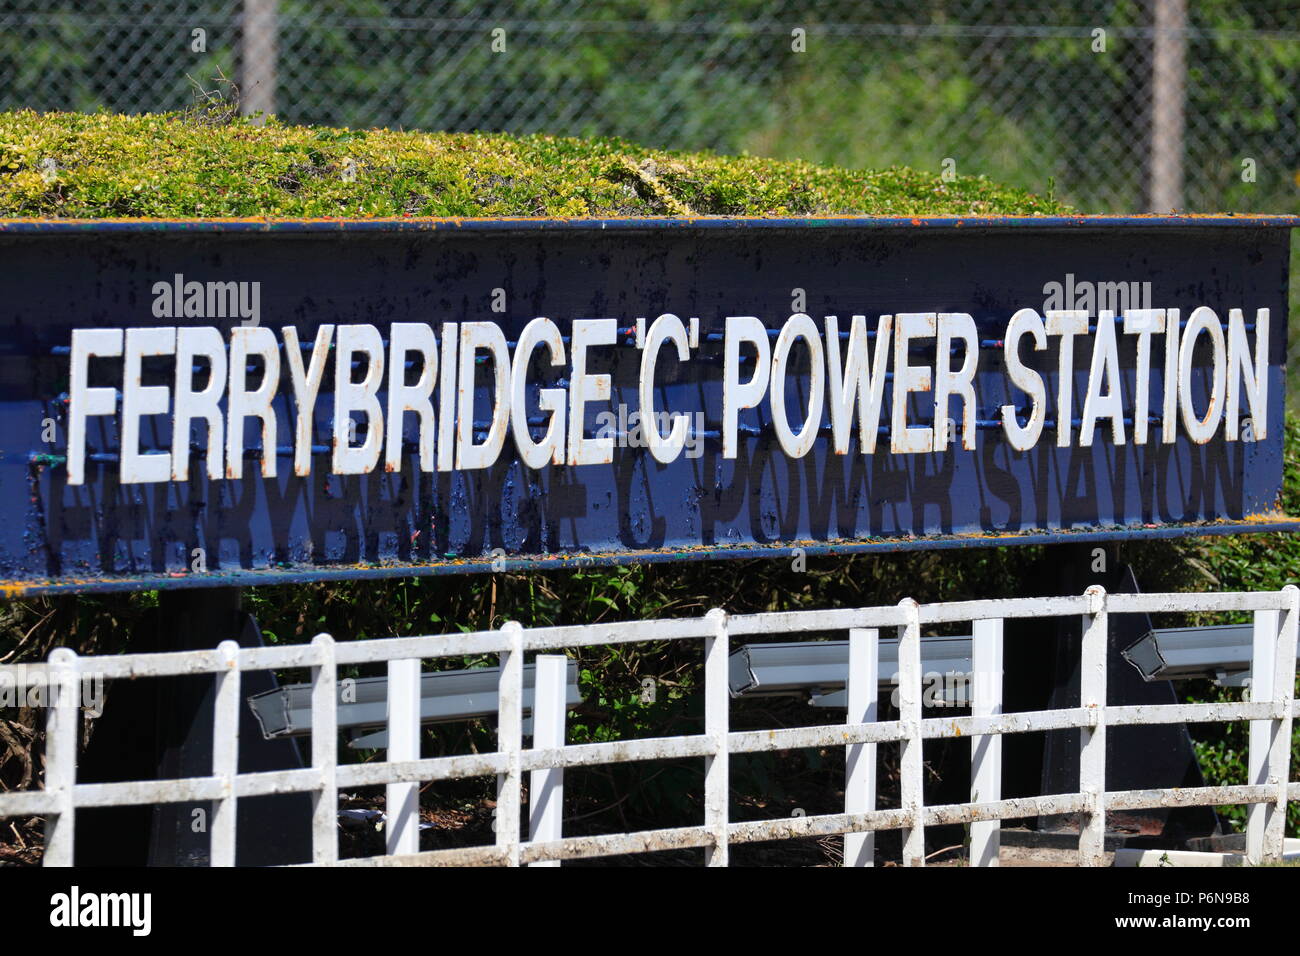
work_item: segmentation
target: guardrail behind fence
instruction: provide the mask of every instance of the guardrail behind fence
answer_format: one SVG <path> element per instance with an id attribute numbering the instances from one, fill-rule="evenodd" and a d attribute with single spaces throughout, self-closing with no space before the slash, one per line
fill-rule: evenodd
<path id="1" fill-rule="evenodd" d="M 321 634 L 308 645 L 242 648 L 230 640 L 211 650 L 82 658 L 64 647 L 52 652 L 48 664 L 0 667 L 0 681 L 45 682 L 51 691 L 43 791 L 0 793 L 0 817 L 37 815 L 46 818 L 45 866 L 72 865 L 74 816 L 79 808 L 210 801 L 211 865 L 234 865 L 237 798 L 305 791 L 313 795 L 313 863 L 317 865 L 556 865 L 565 860 L 702 847 L 707 865 L 727 865 L 730 844 L 843 834 L 845 865 L 872 866 L 875 831 L 902 830 L 904 865 L 923 865 L 926 826 L 971 824 L 971 864 L 997 865 L 1001 820 L 1052 814 L 1080 814 L 1079 864 L 1102 865 L 1105 811 L 1207 805 L 1248 804 L 1247 859 L 1255 863 L 1279 860 L 1283 855 L 1287 801 L 1300 800 L 1300 783 L 1290 782 L 1290 741 L 1297 705 L 1294 695 L 1300 590 L 1291 585 L 1278 592 L 1199 594 L 1108 594 L 1097 586 L 1078 596 L 920 604 L 908 598 L 896 606 L 730 615 L 718 609 L 696 618 L 526 629 L 508 622 L 500 630 L 337 643 Z M 522 746 L 524 655 L 590 646 L 685 640 L 704 642 L 704 733 L 566 746 L 566 657 L 543 653 L 536 657 L 532 747 Z M 90 674 L 107 679 L 216 674 L 213 767 L 205 778 L 77 784 L 78 682 Z M 1253 612 L 1252 684 L 1246 701 L 1190 704 L 1106 706 L 1108 614 Z M 729 725 L 728 653 L 734 638 L 849 631 L 846 722 L 806 727 L 732 732 Z M 695 826 L 590 836 L 562 836 L 563 773 L 566 768 L 673 758 L 704 759 L 703 821 Z M 1123 792 L 1106 789 L 1105 736 L 1111 726 L 1250 720 L 1247 784 Z M 732 754 L 843 746 L 847 757 L 844 813 L 739 822 L 729 818 L 729 758 Z M 486 654 L 500 655 L 497 751 L 420 759 L 420 661 Z M 1079 707 L 1031 712 L 1002 713 L 1002 624 L 1007 619 L 1083 616 Z M 273 772 L 238 773 L 241 672 L 292 668 L 311 668 L 311 767 Z M 421 782 L 493 775 L 498 779 L 497 831 L 493 845 L 419 852 L 417 789 Z M 1012 799 L 1001 798 L 1001 738 L 1004 734 L 1080 728 L 1080 791 Z M 338 765 L 337 677 L 340 665 L 388 664 L 388 750 L 384 761 Z M 922 718 L 921 630 L 924 626 L 971 622 L 975 681 L 970 716 Z M 382 856 L 340 860 L 337 823 L 339 789 L 387 785 L 387 852 Z M 925 806 L 923 799 L 923 740 L 972 737 L 972 798 L 965 803 Z M 882 627 L 898 631 L 899 713 L 896 720 L 877 720 L 878 644 Z M 898 808 L 876 809 L 876 747 L 893 741 L 901 745 L 901 800 Z M 528 837 L 522 836 L 523 773 L 530 773 Z"/>

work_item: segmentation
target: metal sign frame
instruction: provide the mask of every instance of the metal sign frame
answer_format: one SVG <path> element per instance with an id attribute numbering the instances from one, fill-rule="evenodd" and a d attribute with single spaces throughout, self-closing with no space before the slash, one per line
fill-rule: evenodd
<path id="1" fill-rule="evenodd" d="M 0 221 L 0 594 L 242 585 L 723 558 L 1103 541 L 1300 529 L 1300 521 L 1279 513 L 1289 233 L 1300 216 L 847 218 L 805 219 Z M 425 323 L 444 347 L 448 326 L 470 353 L 468 398 L 426 391 L 430 411 L 452 410 L 465 435 L 425 421 L 365 382 L 394 347 L 392 325 Z M 238 367 L 241 410 L 222 447 L 204 447 L 201 402 L 188 409 L 192 431 L 184 480 L 174 480 L 183 447 L 169 432 L 180 403 L 178 329 L 214 330 Z M 504 393 L 490 336 L 465 338 L 471 325 L 516 349 L 529 322 L 550 315 L 552 326 L 534 334 L 535 360 L 557 339 L 566 357 L 521 388 L 529 416 L 488 457 Z M 544 444 L 536 397 L 547 387 L 588 404 L 535 469 L 525 465 L 510 438 Z M 861 384 L 902 371 L 903 386 L 884 384 L 874 453 L 843 389 L 859 347 Z M 267 407 L 276 421 L 278 473 L 267 474 L 254 382 L 273 355 L 255 346 L 269 334 L 284 361 Z M 372 433 L 362 407 L 372 399 L 404 421 L 361 472 L 347 470 Z M 598 413 L 649 395 L 662 427 L 640 429 L 621 411 L 607 427 L 614 451 L 600 446 Z M 1032 403 L 1008 385 L 1028 368 L 1041 374 L 1044 410 L 1025 449 L 1008 445 L 1013 429 L 1033 431 Z M 1162 330 L 1127 317 L 1176 309 L 1192 348 L 1162 354 Z M 1131 393 L 1150 390 L 1148 415 L 1105 409 L 1107 374 Z M 298 429 L 290 380 L 315 376 L 317 405 Z M 1180 374 L 1174 399 L 1176 439 L 1161 438 L 1163 371 Z M 1052 442 L 1051 401 L 1071 403 L 1070 445 Z M 1080 341 L 1072 363 L 1033 343 L 1041 331 Z M 1092 314 L 1079 332 L 1065 320 L 1010 322 L 1021 311 Z M 404 365 L 424 373 L 435 353 L 410 331 Z M 193 394 L 218 379 L 195 334 Z M 345 346 L 364 378 L 331 378 L 332 356 Z M 961 367 L 973 351 L 974 402 L 961 397 Z M 943 377 L 950 420 L 937 424 L 932 392 Z M 863 371 L 879 333 L 893 355 Z M 327 399 L 331 383 L 358 392 L 354 406 Z M 588 332 L 592 365 L 581 369 L 572 346 Z M 463 442 L 434 465 L 433 437 Z M 756 321 L 768 340 L 744 338 L 737 316 Z M 1094 359 L 1109 334 L 1117 371 Z M 1245 409 L 1269 425 L 1252 442 Z M 761 380 L 748 374 L 764 363 L 783 372 Z M 578 319 L 609 324 L 608 329 L 575 330 Z M 257 315 L 240 295 L 257 286 Z M 1150 381 L 1136 378 L 1143 347 Z M 843 426 L 826 407 L 837 393 Z M 1194 434 L 1203 409 L 1209 437 Z M 313 343 L 326 346 L 315 373 Z M 688 462 L 683 440 L 702 452 Z"/>

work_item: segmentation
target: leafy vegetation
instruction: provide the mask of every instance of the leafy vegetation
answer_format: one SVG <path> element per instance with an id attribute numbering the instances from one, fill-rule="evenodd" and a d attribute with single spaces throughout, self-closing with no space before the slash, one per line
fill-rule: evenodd
<path id="1" fill-rule="evenodd" d="M 1300 534 L 1268 534 L 1204 539 L 1200 542 L 1190 541 L 1181 547 L 1181 557 L 1202 566 L 1209 586 L 1227 590 L 1277 590 L 1289 584 L 1300 584 Z M 1247 782 L 1248 722 L 1225 725 L 1198 725 L 1190 728 L 1202 768 L 1210 784 Z M 1284 480 L 1281 508 L 1286 514 L 1300 514 L 1300 420 L 1291 417 L 1286 424 Z M 1217 688 L 1205 681 L 1186 688 L 1188 699 L 1212 701 L 1242 699 L 1243 691 Z M 1246 807 L 1220 807 L 1220 813 L 1239 829 L 1245 827 Z M 1292 802 L 1288 807 L 1288 834 L 1300 834 L 1300 806 Z M 1300 731 L 1292 740 L 1292 779 L 1300 765 Z M 1231 623 L 1222 615 L 1210 620 L 1203 623 Z M 1248 615 L 1241 614 L 1238 622 L 1248 621 Z"/>
<path id="2" fill-rule="evenodd" d="M 954 214 L 1032 214 L 1060 211 L 1058 204 L 969 176 L 948 182 L 900 166 L 879 172 L 837 169 L 804 162 L 652 150 L 614 139 L 582 140 L 535 135 L 425 133 L 290 126 L 269 119 L 264 126 L 232 116 L 219 104 L 191 113 L 135 116 L 23 112 L 0 113 L 0 216 L 83 218 L 142 217 L 480 217 L 513 216 L 564 217 L 700 215 Z"/>

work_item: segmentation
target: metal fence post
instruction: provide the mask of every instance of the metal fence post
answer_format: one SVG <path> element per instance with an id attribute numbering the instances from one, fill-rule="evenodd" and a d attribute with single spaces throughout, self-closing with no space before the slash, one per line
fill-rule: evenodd
<path id="1" fill-rule="evenodd" d="M 506 851 L 509 865 L 518 867 L 520 850 L 521 755 L 523 667 L 523 628 L 514 621 L 504 623 L 501 629 L 510 646 L 500 654 L 500 672 L 498 688 L 498 752 L 506 758 L 507 769 L 498 776 L 496 819 L 496 845 Z"/>
<path id="2" fill-rule="evenodd" d="M 1153 34 L 1150 164 L 1150 213 L 1167 214 L 1182 207 L 1184 182 L 1183 163 L 1186 100 L 1187 0 L 1155 0 L 1155 20 Z"/>
<path id="3" fill-rule="evenodd" d="M 388 742 L 387 759 L 390 763 L 420 760 L 420 658 L 389 660 L 387 689 L 388 709 Z M 419 788 L 416 782 L 388 783 L 386 790 L 386 821 L 387 853 L 391 855 L 413 854 L 419 852 Z"/>
<path id="4" fill-rule="evenodd" d="M 729 645 L 726 611 L 714 607 L 706 616 L 714 625 L 714 635 L 705 638 L 705 732 L 713 752 L 705 758 L 705 826 L 713 832 L 714 844 L 706 849 L 706 865 L 720 867 L 728 866 L 729 755 L 728 742 L 729 718 L 729 678 L 728 667 Z"/>
<path id="5" fill-rule="evenodd" d="M 1266 841 L 1280 859 L 1285 850 L 1285 835 L 1287 818 L 1289 785 L 1291 770 L 1291 745 L 1294 721 L 1294 699 L 1297 662 L 1297 643 L 1300 638 L 1300 587 L 1288 585 L 1282 590 L 1286 603 L 1279 632 L 1276 658 L 1274 698 L 1281 712 L 1278 730 L 1273 739 L 1274 750 L 1270 762 L 1276 779 L 1277 803 Z"/>
<path id="6" fill-rule="evenodd" d="M 1250 698 L 1254 702 L 1270 701 L 1275 705 L 1274 719 L 1250 721 L 1248 769 L 1250 785 L 1274 787 L 1277 795 L 1268 802 L 1250 804 L 1247 820 L 1247 858 L 1253 864 L 1279 861 L 1283 855 L 1284 845 L 1292 719 L 1291 714 L 1295 675 L 1297 610 L 1296 599 L 1299 592 L 1293 585 L 1284 590 L 1287 610 L 1260 610 L 1255 612 Z"/>
<path id="7" fill-rule="evenodd" d="M 312 837 L 313 862 L 319 865 L 331 865 L 338 860 L 338 801 L 336 777 L 337 757 L 337 711 L 338 693 L 335 642 L 329 634 L 319 634 L 311 642 L 320 652 L 320 663 L 311 669 L 311 705 L 312 709 L 311 764 L 321 775 L 321 787 L 312 794 L 313 808 Z"/>
<path id="8" fill-rule="evenodd" d="M 46 690 L 51 696 L 48 709 L 46 737 L 44 790 L 58 794 L 59 810 L 46 816 L 45 831 L 45 848 L 42 860 L 43 866 L 72 866 L 74 855 L 74 801 L 79 719 L 77 654 L 69 648 L 59 646 L 49 654 L 49 681 Z"/>
<path id="9" fill-rule="evenodd" d="M 1088 610 L 1083 616 L 1083 632 L 1081 649 L 1080 706 L 1088 710 L 1093 724 L 1081 728 L 1080 767 L 1080 792 L 1086 796 L 1088 809 L 1084 813 L 1079 839 L 1080 866 L 1100 866 L 1104 864 L 1105 811 L 1105 759 L 1106 737 L 1105 713 L 1107 689 L 1107 618 L 1105 589 L 1098 584 L 1087 588 Z"/>
<path id="10" fill-rule="evenodd" d="M 878 720 L 878 629 L 857 628 L 850 630 L 846 725 L 874 723 Z M 873 811 L 876 807 L 876 771 L 877 745 L 873 743 L 848 744 L 846 751 L 845 812 L 849 814 Z M 875 832 L 844 834 L 843 866 L 869 867 L 874 865 Z"/>
<path id="11" fill-rule="evenodd" d="M 221 782 L 223 796 L 213 802 L 211 807 L 209 865 L 215 867 L 233 867 L 236 862 L 236 836 L 237 802 L 235 795 L 235 779 L 238 773 L 239 731 L 239 705 L 241 674 L 238 666 L 239 646 L 233 639 L 219 643 L 217 650 L 225 669 L 216 672 L 214 701 L 212 775 Z"/>
<path id="12" fill-rule="evenodd" d="M 1252 703 L 1273 699 L 1275 679 L 1275 655 L 1279 635 L 1280 611 L 1271 610 L 1255 610 L 1253 618 L 1253 648 L 1249 696 Z M 1272 736 L 1276 729 L 1276 720 L 1254 720 L 1249 723 L 1248 784 L 1259 786 L 1269 783 Z M 1264 862 L 1269 856 L 1267 834 L 1271 820 L 1273 807 L 1268 803 L 1252 803 L 1247 810 L 1247 858 L 1253 864 Z"/>
<path id="13" fill-rule="evenodd" d="M 972 656 L 973 673 L 971 710 L 974 717 L 995 716 L 1002 714 L 1003 670 L 1003 622 L 1000 618 L 973 621 Z M 1002 735 L 986 734 L 972 739 L 971 802 L 994 802 L 1001 800 Z M 969 860 L 971 866 L 998 866 L 1000 850 L 1000 820 L 975 822 L 971 824 Z"/>
<path id="14" fill-rule="evenodd" d="M 899 603 L 906 616 L 906 624 L 899 629 L 898 663 L 899 669 L 899 709 L 903 735 L 900 758 L 900 804 L 910 824 L 903 829 L 903 866 L 925 866 L 925 838 L 923 808 L 923 741 L 921 736 L 922 684 L 919 606 L 915 600 L 908 598 Z"/>
<path id="15" fill-rule="evenodd" d="M 565 744 L 566 701 L 568 660 L 564 654 L 554 655 L 538 655 L 535 660 L 533 709 L 533 750 L 563 748 Z M 559 767 L 531 771 L 529 787 L 530 814 L 529 823 L 530 842 L 556 841 L 562 839 L 564 769 Z M 562 865 L 560 860 L 535 861 L 531 866 L 556 867 Z"/>
<path id="16" fill-rule="evenodd" d="M 278 46 L 277 0 L 244 0 L 242 32 L 241 112 L 246 115 L 261 113 L 268 115 L 274 114 L 276 97 Z"/>

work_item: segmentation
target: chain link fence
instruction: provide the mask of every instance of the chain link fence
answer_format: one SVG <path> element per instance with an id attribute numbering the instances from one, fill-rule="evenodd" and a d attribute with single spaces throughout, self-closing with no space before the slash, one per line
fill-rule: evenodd
<path id="1" fill-rule="evenodd" d="M 1145 0 L 1133 2 L 831 0 L 810 5 L 733 0 L 723 12 L 692 0 L 642 4 L 616 0 L 540 0 L 524 5 L 483 0 L 336 0 L 219 0 L 167 3 L 130 0 L 0 0 L 0 109 L 143 111 L 180 110 L 224 77 L 239 85 L 244 110 L 273 112 L 286 122 L 621 137 L 656 147 L 754 153 L 854 166 L 905 164 L 939 173 L 978 174 L 1057 196 L 1088 212 L 1159 210 L 1300 212 L 1300 7 L 1282 0 Z"/>

